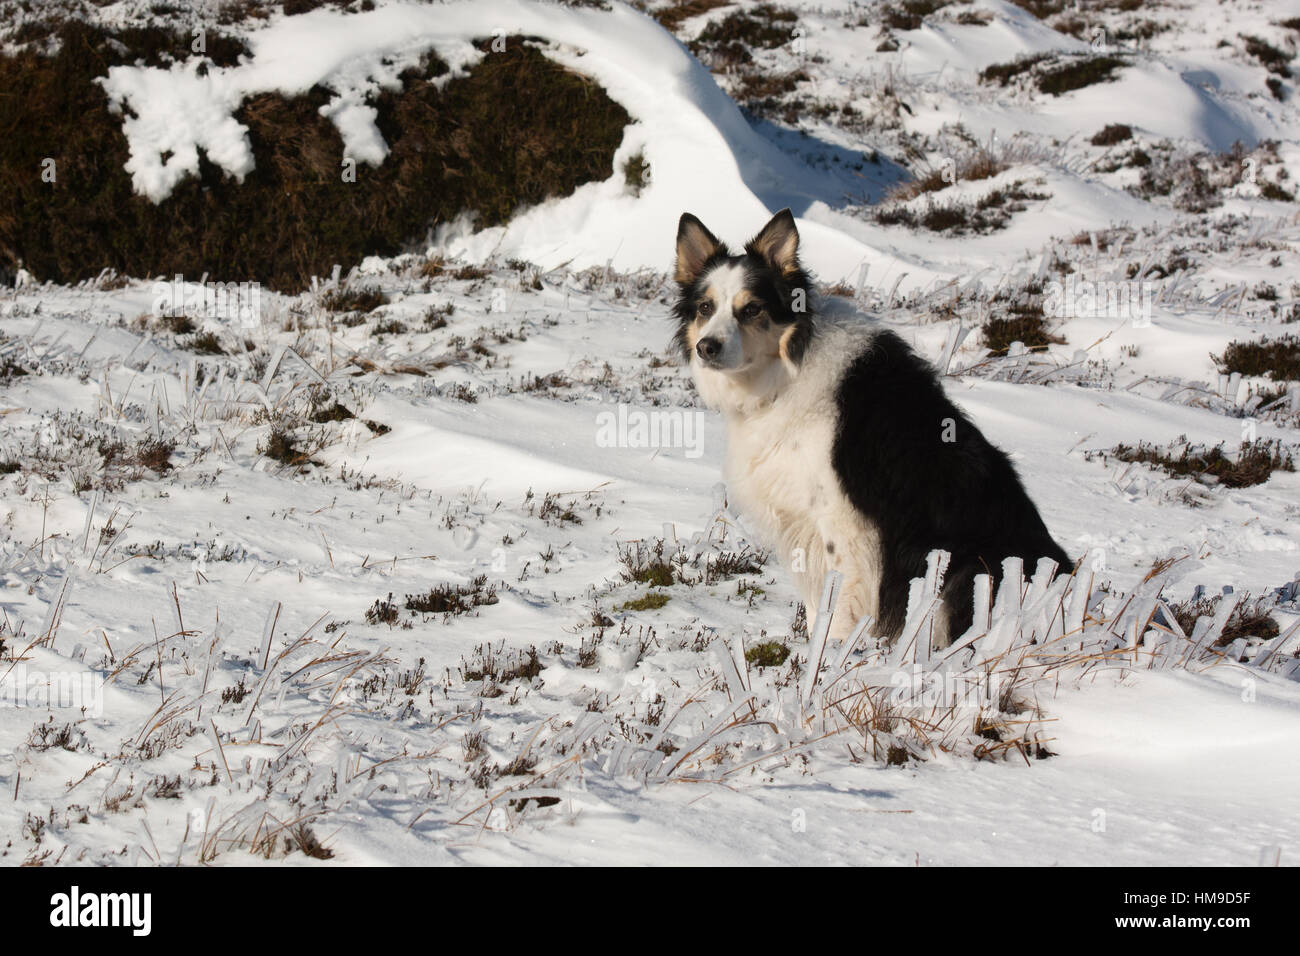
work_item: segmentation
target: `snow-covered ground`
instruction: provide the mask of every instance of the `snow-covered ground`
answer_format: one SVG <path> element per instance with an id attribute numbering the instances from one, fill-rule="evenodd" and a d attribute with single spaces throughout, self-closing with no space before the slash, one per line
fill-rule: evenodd
<path id="1" fill-rule="evenodd" d="M 331 86 L 344 139 L 362 157 L 383 155 L 363 99 L 431 47 L 455 67 L 474 60 L 468 40 L 500 31 L 544 38 L 548 55 L 597 80 L 634 118 L 614 164 L 641 152 L 654 174 L 637 196 L 617 173 L 490 230 L 444 229 L 427 253 L 371 260 L 296 297 L 260 292 L 256 317 L 219 311 L 193 317 L 227 354 L 197 354 L 195 337 L 159 319 L 154 282 L 110 277 L 74 288 L 24 283 L 0 293 L 0 640 L 0 817 L 2 862 L 422 863 L 1291 864 L 1300 834 L 1300 676 L 1295 578 L 1300 570 L 1300 474 L 1281 471 L 1253 488 L 1210 487 L 1097 456 L 1118 444 L 1276 440 L 1295 450 L 1300 393 L 1260 400 L 1274 382 L 1220 377 L 1213 359 L 1232 341 L 1284 335 L 1300 300 L 1300 220 L 1294 203 L 1263 198 L 1261 181 L 1292 186 L 1300 174 L 1300 123 L 1292 80 L 1278 102 L 1236 36 L 1256 33 L 1295 52 L 1300 3 L 1158 5 L 1146 13 L 1169 26 L 1133 49 L 1117 80 L 1057 96 L 978 82 L 979 69 L 1029 53 L 1090 49 L 1017 7 L 994 0 L 943 8 L 883 53 L 870 4 L 792 3 L 801 29 L 788 46 L 754 52 L 766 70 L 808 72 L 807 103 L 854 103 L 859 117 L 905 101 L 897 125 L 863 127 L 842 116 L 802 121 L 805 135 L 745 116 L 677 40 L 641 12 L 488 0 L 444 5 L 377 2 L 371 12 L 318 11 L 249 25 L 250 60 L 225 70 L 115 68 L 104 82 L 124 106 L 138 190 L 162 196 L 195 147 L 235 174 L 252 161 L 228 115 L 251 92 Z M 952 395 L 1014 460 L 1054 535 L 1084 568 L 1059 598 L 1058 630 L 1078 602 L 1079 628 L 1025 649 L 1043 589 L 1027 583 L 965 660 L 819 646 L 799 625 L 792 582 L 725 505 L 721 427 L 668 354 L 672 237 L 683 209 L 738 242 L 783 204 L 796 210 L 809 264 L 940 365 Z M 974 142 L 1006 158 L 1007 170 L 909 200 L 919 209 L 1026 181 L 1039 193 L 999 231 L 956 236 L 875 221 L 872 205 L 900 174 L 962 157 Z M 1150 315 L 1075 310 L 1051 324 L 1064 344 L 990 360 L 977 328 L 1002 293 L 1061 278 L 1125 284 L 1134 262 L 1149 279 Z M 1140 170 L 1104 161 L 1135 144 L 1091 146 L 1093 133 L 1126 122 L 1147 151 L 1247 150 L 1221 206 L 1194 214 L 1130 190 Z M 849 719 L 826 703 L 856 662 L 951 678 L 991 669 L 1010 697 Z M 1157 598 L 1186 599 L 1197 585 L 1267 598 L 1283 637 L 1211 650 L 1205 632 L 1145 635 Z M 367 315 L 328 312 L 325 295 L 339 287 L 379 286 L 389 300 Z M 682 561 L 667 587 L 630 579 L 659 540 Z M 408 611 L 406 598 L 461 588 L 466 612 Z M 771 641 L 791 649 L 780 666 L 746 666 L 742 652 Z M 681 24 L 686 38 L 738 8 L 732 4 Z M 47 681 L 73 706 L 45 706 Z"/>

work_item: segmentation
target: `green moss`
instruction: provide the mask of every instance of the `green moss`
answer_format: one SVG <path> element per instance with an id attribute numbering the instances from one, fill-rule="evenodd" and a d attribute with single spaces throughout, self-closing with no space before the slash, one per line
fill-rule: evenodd
<path id="1" fill-rule="evenodd" d="M 790 653 L 789 647 L 779 642 L 771 641 L 750 646 L 745 652 L 745 659 L 750 666 L 757 667 L 775 667 L 784 664 Z"/>
<path id="2" fill-rule="evenodd" d="M 670 596 L 660 592 L 650 592 L 643 596 L 623 603 L 615 608 L 616 611 L 644 611 L 660 609 L 669 602 Z"/>

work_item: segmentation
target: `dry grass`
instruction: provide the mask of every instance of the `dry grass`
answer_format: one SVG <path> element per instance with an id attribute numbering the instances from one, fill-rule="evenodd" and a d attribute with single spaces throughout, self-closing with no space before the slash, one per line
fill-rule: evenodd
<path id="1" fill-rule="evenodd" d="M 671 32 L 676 32 L 685 20 L 702 15 L 710 11 L 734 2 L 734 0 L 674 0 L 670 4 L 652 11 L 651 15 L 664 27 Z"/>
<path id="2" fill-rule="evenodd" d="M 767 552 L 744 546 L 737 550 L 718 548 L 691 552 L 683 546 L 670 547 L 663 539 L 657 538 L 650 541 L 636 541 L 618 548 L 625 581 L 659 587 L 667 587 L 677 584 L 689 585 L 712 584 L 740 576 L 760 573 L 769 558 Z"/>
<path id="3" fill-rule="evenodd" d="M 1006 86 L 1019 77 L 1024 76 L 1031 78 L 1038 91 L 1053 96 L 1059 96 L 1071 91 L 1112 80 L 1116 71 L 1125 65 L 1125 61 L 1115 56 L 1095 56 L 1073 57 L 1057 63 L 1051 54 L 1039 53 L 1021 57 L 1013 61 L 991 65 L 980 72 L 980 81 Z"/>
<path id="4" fill-rule="evenodd" d="M 1219 484 L 1232 488 L 1249 487 L 1263 483 L 1276 471 L 1294 472 L 1293 456 L 1280 443 L 1261 440 L 1243 442 L 1233 458 L 1224 453 L 1222 444 L 1212 447 L 1194 446 L 1184 440 L 1166 448 L 1140 442 L 1135 446 L 1119 444 L 1107 454 L 1121 461 L 1150 465 L 1176 477 L 1188 477 L 1204 483 Z"/>
<path id="5" fill-rule="evenodd" d="M 688 46 L 694 54 L 714 68 L 732 69 L 753 61 L 752 51 L 774 49 L 790 42 L 797 19 L 796 12 L 768 3 L 760 3 L 732 13 L 719 21 L 710 22 Z"/>
<path id="6" fill-rule="evenodd" d="M 981 148 L 968 153 L 948 166 L 926 167 L 914 178 L 900 183 L 890 188 L 885 197 L 885 202 L 904 202 L 926 193 L 940 191 L 957 182 L 989 179 L 1011 167 L 1011 161 L 1003 155 Z"/>
<path id="7" fill-rule="evenodd" d="M 1300 336 L 1290 335 L 1278 339 L 1229 343 L 1222 356 L 1211 356 L 1222 373 L 1239 373 L 1246 376 L 1266 376 L 1275 381 L 1300 381 Z"/>
<path id="8" fill-rule="evenodd" d="M 884 225 L 899 225 L 958 235 L 971 234 L 983 235 L 1005 228 L 1014 214 L 1026 210 L 1028 202 L 1051 199 L 1050 194 L 1035 191 L 1023 181 L 1018 180 L 989 191 L 981 197 L 972 201 L 953 200 L 946 202 L 932 202 L 918 209 L 902 203 L 885 204 L 877 208 L 874 214 L 875 221 Z"/>
<path id="9" fill-rule="evenodd" d="M 486 575 L 479 575 L 466 585 L 460 585 L 448 582 L 434 586 L 427 592 L 417 595 L 405 595 L 405 608 L 411 612 L 423 615 L 440 614 L 450 616 L 465 614 L 478 607 L 498 604 L 498 599 L 495 585 L 489 585 Z"/>
<path id="10" fill-rule="evenodd" d="M 1248 594 L 1241 597 L 1223 595 L 1212 598 L 1192 598 L 1168 605 L 1169 610 L 1184 633 L 1191 635 L 1198 619 L 1204 617 L 1213 618 L 1223 601 L 1231 601 L 1235 605 L 1213 646 L 1224 647 L 1239 639 L 1269 640 L 1279 635 L 1280 627 L 1277 621 L 1269 612 L 1262 601 L 1252 601 Z"/>
<path id="11" fill-rule="evenodd" d="M 1109 124 L 1091 137 L 1090 144 L 1097 146 L 1109 146 L 1128 141 L 1132 139 L 1132 128 L 1126 124 Z"/>
<path id="12" fill-rule="evenodd" d="M 1030 351 L 1045 351 L 1053 344 L 1065 344 L 1065 338 L 1048 330 L 1046 319 L 1039 308 L 1033 308 L 1005 317 L 989 317 L 980 328 L 982 338 L 990 356 L 1006 356 L 1014 342 L 1020 342 Z"/>

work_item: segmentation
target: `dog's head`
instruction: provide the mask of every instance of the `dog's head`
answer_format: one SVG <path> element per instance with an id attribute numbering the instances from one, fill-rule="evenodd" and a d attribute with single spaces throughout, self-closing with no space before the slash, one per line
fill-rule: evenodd
<path id="1" fill-rule="evenodd" d="M 790 374 L 796 372 L 812 336 L 810 278 L 800 265 L 798 255 L 799 238 L 792 213 L 786 208 L 774 216 L 738 255 L 734 255 L 694 215 L 682 214 L 677 235 L 675 277 L 680 290 L 674 313 L 679 323 L 674 342 L 697 376 L 719 373 L 738 383 L 767 381 L 772 371 L 783 366 Z"/>

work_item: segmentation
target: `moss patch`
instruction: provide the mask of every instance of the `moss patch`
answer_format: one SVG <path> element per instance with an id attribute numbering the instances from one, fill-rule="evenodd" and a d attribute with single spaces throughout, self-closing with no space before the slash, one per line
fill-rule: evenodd
<path id="1" fill-rule="evenodd" d="M 650 592 L 639 598 L 633 599 L 623 603 L 615 608 L 616 611 L 641 611 L 656 610 L 665 606 L 670 601 L 670 596 L 660 592 Z"/>
<path id="2" fill-rule="evenodd" d="M 750 646 L 745 652 L 745 658 L 751 667 L 775 667 L 784 664 L 790 653 L 789 647 L 779 642 L 771 641 Z"/>

